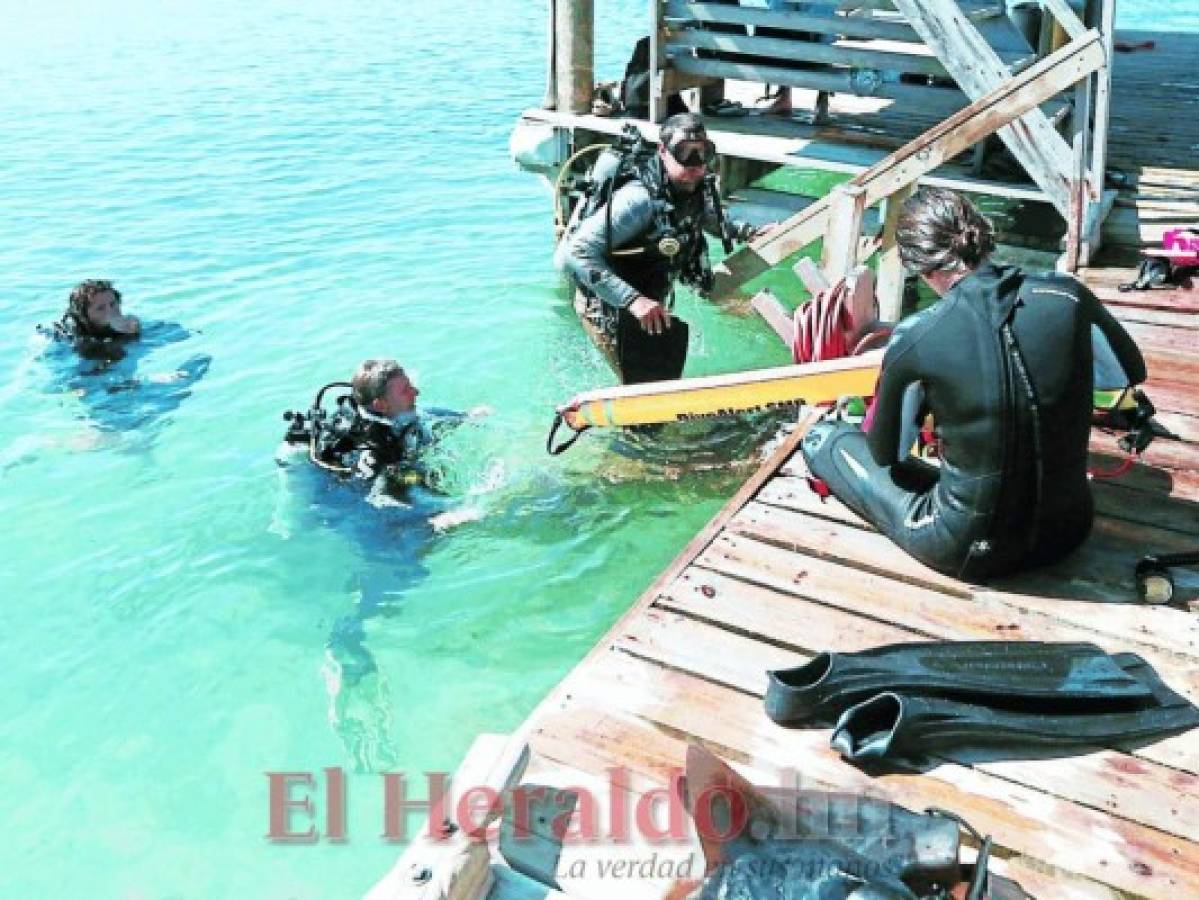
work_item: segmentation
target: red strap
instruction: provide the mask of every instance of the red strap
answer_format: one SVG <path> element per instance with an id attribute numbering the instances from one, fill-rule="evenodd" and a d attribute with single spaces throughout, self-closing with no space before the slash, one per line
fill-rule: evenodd
<path id="1" fill-rule="evenodd" d="M 1119 477 L 1127 473 L 1132 467 L 1137 459 L 1136 454 L 1129 454 L 1125 459 L 1112 469 L 1102 470 L 1095 468 L 1088 468 L 1088 474 L 1095 479 L 1111 479 Z"/>
<path id="2" fill-rule="evenodd" d="M 826 482 L 814 476 L 809 475 L 806 480 L 812 490 L 823 500 L 833 495 Z"/>

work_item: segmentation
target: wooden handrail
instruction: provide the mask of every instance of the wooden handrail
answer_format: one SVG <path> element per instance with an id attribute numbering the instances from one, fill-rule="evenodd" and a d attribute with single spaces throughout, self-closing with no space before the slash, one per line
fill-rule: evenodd
<path id="1" fill-rule="evenodd" d="M 1103 66 L 1106 61 L 1100 34 L 1092 30 L 1009 80 L 852 179 L 849 183 L 865 189 L 865 206 L 872 205 L 902 189 L 988 135 L 992 134 Z M 779 227 L 728 256 L 718 268 L 714 297 L 731 296 L 739 286 L 822 236 L 828 224 L 830 201 L 826 196 L 785 221 Z"/>

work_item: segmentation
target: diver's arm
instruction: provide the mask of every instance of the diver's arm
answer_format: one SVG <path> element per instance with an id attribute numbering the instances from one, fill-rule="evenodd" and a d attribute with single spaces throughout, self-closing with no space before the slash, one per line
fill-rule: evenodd
<path id="1" fill-rule="evenodd" d="M 1142 354 L 1134 340 L 1098 298 L 1080 282 L 1079 301 L 1087 306 L 1090 319 L 1095 327 L 1092 331 L 1094 342 L 1101 336 L 1114 355 L 1127 378 L 1129 385 L 1139 385 L 1147 379 L 1146 365 Z"/>
<path id="2" fill-rule="evenodd" d="M 654 211 L 653 201 L 647 189 L 638 181 L 630 181 L 615 192 L 610 201 L 611 211 L 605 205 L 581 222 L 576 231 L 564 238 L 562 251 L 558 255 L 558 264 L 570 273 L 578 283 L 596 294 L 605 305 L 617 308 L 626 308 L 641 295 L 635 288 L 616 274 L 608 257 L 609 248 L 618 250 L 631 244 L 652 227 Z"/>
<path id="3" fill-rule="evenodd" d="M 723 238 L 721 216 L 717 214 L 716 206 L 707 188 L 701 188 L 704 192 L 704 208 L 702 226 L 705 232 L 717 238 Z M 725 208 L 723 218 L 729 229 L 728 235 L 731 239 L 743 242 L 751 240 L 759 229 L 747 221 L 729 216 Z"/>
<path id="4" fill-rule="evenodd" d="M 881 369 L 874 406 L 873 422 L 868 433 L 869 446 L 875 462 L 883 466 L 895 465 L 902 458 L 901 443 L 904 422 L 903 418 L 904 402 L 908 387 L 920 379 L 915 366 L 916 346 L 909 329 L 900 328 L 896 330 L 885 354 Z"/>

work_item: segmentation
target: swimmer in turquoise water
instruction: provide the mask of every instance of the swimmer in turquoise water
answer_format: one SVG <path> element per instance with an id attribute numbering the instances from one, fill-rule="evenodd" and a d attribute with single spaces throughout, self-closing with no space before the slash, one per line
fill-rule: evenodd
<path id="1" fill-rule="evenodd" d="M 122 296 L 109 280 L 89 279 L 78 284 L 71 292 L 66 310 L 62 318 L 51 326 L 38 326 L 46 336 L 72 344 L 82 357 L 98 359 L 121 359 L 124 355 L 122 346 L 141 337 L 141 321 L 135 316 L 123 314 L 121 310 Z"/>
<path id="2" fill-rule="evenodd" d="M 438 475 L 423 464 L 422 454 L 443 435 L 463 421 L 487 413 L 482 407 L 465 414 L 435 408 L 418 415 L 416 404 L 419 391 L 396 359 L 368 359 L 360 365 L 350 382 L 331 382 L 319 390 L 309 412 L 289 412 L 284 415 L 290 424 L 284 440 L 287 445 L 306 447 L 310 461 L 320 468 L 346 479 L 364 481 L 376 485 L 392 496 L 401 496 L 414 486 L 438 490 Z M 339 388 L 351 390 L 336 397 L 332 412 L 323 406 L 326 392 Z"/>
<path id="3" fill-rule="evenodd" d="M 395 359 L 367 359 L 348 382 L 332 382 L 319 389 L 308 412 L 287 412 L 289 426 L 278 460 L 285 485 L 271 530 L 287 538 L 316 522 L 347 534 L 360 549 L 359 564 L 345 575 L 355 598 L 352 608 L 332 622 L 322 672 L 329 698 L 329 721 L 344 744 L 351 768 L 358 772 L 388 771 L 400 764 L 393 727 L 389 686 L 370 646 L 368 624 L 373 618 L 394 615 L 407 592 L 426 575 L 423 559 L 438 532 L 477 518 L 476 510 L 458 505 L 462 498 L 443 482 L 444 472 L 432 460 L 443 438 L 465 421 L 486 413 L 482 407 L 466 414 L 434 409 L 416 409 L 420 391 Z M 302 453 L 313 465 L 291 465 Z M 364 510 L 363 496 L 375 509 Z"/>
<path id="4" fill-rule="evenodd" d="M 36 328 L 50 342 L 41 355 L 54 366 L 54 380 L 48 389 L 53 393 L 70 393 L 78 396 L 85 406 L 88 420 L 102 432 L 126 432 L 141 429 L 177 408 L 208 370 L 212 358 L 205 354 L 193 355 L 171 370 L 139 375 L 139 363 L 155 350 L 189 338 L 191 333 L 174 322 L 144 322 L 122 311 L 122 295 L 109 280 L 91 279 L 79 283 L 70 293 L 67 308 L 59 321 Z"/>

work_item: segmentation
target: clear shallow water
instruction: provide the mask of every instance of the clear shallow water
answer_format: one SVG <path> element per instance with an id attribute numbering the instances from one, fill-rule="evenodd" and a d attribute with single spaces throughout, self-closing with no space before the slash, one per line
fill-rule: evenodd
<path id="1" fill-rule="evenodd" d="M 117 3 L 0 3 L 0 198 L 0 499 L 7 519 L 0 582 L 6 613 L 0 636 L 4 704 L 0 724 L 0 792 L 4 797 L 0 897 L 357 897 L 388 868 L 399 850 L 382 842 L 378 776 L 351 776 L 349 844 L 285 847 L 267 844 L 267 770 L 452 769 L 476 732 L 511 730 L 731 493 L 747 470 L 674 476 L 687 442 L 651 451 L 590 436 L 561 460 L 542 450 L 554 403 L 612 378 L 579 329 L 551 264 L 549 192 L 507 161 L 507 137 L 520 110 L 543 96 L 544 5 L 473 2 L 454 4 L 122 1 Z M 424 403 L 462 409 L 487 403 L 496 413 L 449 442 L 445 464 L 457 492 L 483 519 L 436 538 L 420 510 L 374 510 L 302 477 L 285 485 L 273 460 L 285 408 L 305 408 L 322 382 L 345 377 L 368 355 L 397 355 L 414 374 Z M 144 421 L 118 414 L 142 390 L 114 393 L 40 358 L 32 323 L 57 318 L 72 284 L 83 277 L 112 277 L 142 318 L 183 323 L 192 336 L 146 351 L 123 376 L 166 375 L 194 356 L 211 355 L 211 367 L 172 408 Z M 744 321 L 687 302 L 699 339 L 692 371 L 715 372 L 769 361 L 765 332 L 735 338 Z M 642 2 L 599 4 L 624 31 L 600 27 L 613 71 L 643 19 Z"/>
<path id="2" fill-rule="evenodd" d="M 357 897 L 393 862 L 397 849 L 378 841 L 381 791 L 373 774 L 351 776 L 349 844 L 285 847 L 267 844 L 266 770 L 452 769 L 476 732 L 512 729 L 729 495 L 746 471 L 677 473 L 678 459 L 736 456 L 741 433 L 676 437 L 655 450 L 591 436 L 557 461 L 541 450 L 553 404 L 611 377 L 580 332 L 549 262 L 551 234 L 547 191 L 507 162 L 506 139 L 519 110 L 543 96 L 544 4 L 363 2 L 27 2 L 0 1 L 0 234 L 0 499 L 7 519 L 0 582 L 6 613 L 1 635 L 0 796 L 4 796 L 0 897 Z M 462 503 L 478 508 L 482 520 L 435 538 L 419 509 L 373 512 L 303 477 L 284 483 L 272 459 L 286 408 L 304 407 L 322 381 L 344 377 L 367 355 L 395 355 L 407 364 L 428 403 L 462 409 L 488 403 L 496 414 L 449 444 L 446 465 Z M 40 356 L 31 324 L 57 317 L 72 283 L 85 276 L 115 278 L 132 312 L 192 329 L 188 339 L 155 347 L 135 362 L 137 377 L 168 374 L 195 356 L 212 356 L 211 367 L 171 409 L 134 424 L 106 414 L 120 395 L 78 388 Z M 689 371 L 701 374 L 783 361 L 761 326 L 683 298 L 697 336 Z M 613 78 L 646 17 L 642 0 L 599 1 L 600 75 Z"/>

